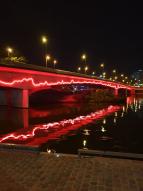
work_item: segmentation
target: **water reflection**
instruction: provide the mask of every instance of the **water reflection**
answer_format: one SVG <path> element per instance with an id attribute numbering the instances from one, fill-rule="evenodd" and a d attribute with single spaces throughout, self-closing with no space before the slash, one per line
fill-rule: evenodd
<path id="1" fill-rule="evenodd" d="M 14 142 L 14 140 L 18 140 L 18 141 L 23 143 L 26 139 L 26 144 L 35 145 L 37 145 L 38 143 L 39 147 L 42 143 L 47 141 L 51 139 L 59 139 L 60 136 L 63 135 L 70 133 L 70 130 L 78 129 L 84 125 L 91 123 L 95 120 L 96 120 L 112 113 L 120 108 L 119 106 L 112 106 L 112 105 L 108 107 L 108 108 L 96 111 L 97 112 L 92 112 L 89 114 L 85 116 L 79 116 L 73 119 L 63 120 L 59 122 L 54 122 L 42 125 L 39 125 L 33 128 L 33 127 L 26 129 L 21 129 L 16 131 L 15 133 L 9 134 L 0 139 L 0 142 L 7 142 L 7 140 Z M 38 130 L 38 135 L 35 133 L 37 133 Z M 30 143 L 29 141 L 30 138 Z M 32 137 L 32 141 L 31 139 Z M 34 137 L 34 141 L 33 139 Z"/>
<path id="2" fill-rule="evenodd" d="M 101 150 L 110 150 L 115 151 L 130 152 L 143 153 L 143 143 L 142 138 L 143 130 L 142 125 L 143 127 L 143 97 L 136 97 L 132 96 L 127 98 L 126 104 L 116 105 L 112 106 L 107 104 L 67 104 L 61 105 L 61 104 L 33 106 L 29 109 L 20 109 L 12 108 L 10 109 L 4 106 L 0 106 L 0 143 L 12 143 L 32 145 L 39 145 L 42 151 L 49 152 L 54 152 L 54 151 L 66 153 L 72 153 L 76 154 L 78 149 L 81 148 L 86 147 L 90 149 Z"/>

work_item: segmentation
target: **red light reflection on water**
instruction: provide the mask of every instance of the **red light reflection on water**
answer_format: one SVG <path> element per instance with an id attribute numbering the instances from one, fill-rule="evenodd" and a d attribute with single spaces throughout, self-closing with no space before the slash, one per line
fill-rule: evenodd
<path id="1" fill-rule="evenodd" d="M 118 106 L 112 106 L 112 105 L 108 107 L 108 108 L 96 111 L 97 112 L 93 112 L 85 116 L 80 116 L 73 119 L 64 120 L 59 122 L 55 122 L 37 126 L 28 131 L 27 129 L 23 128 L 22 131 L 26 133 L 25 134 L 21 132 L 21 130 L 20 129 L 19 135 L 15 135 L 19 133 L 16 133 L 8 134 L 8 135 L 0 139 L 0 142 L 7 142 L 8 139 L 11 143 L 12 140 L 18 140 L 18 142 L 26 140 L 26 143 L 24 144 L 31 145 L 39 145 L 39 146 L 43 143 L 49 141 L 47 140 L 59 139 L 60 136 L 68 134 L 71 131 L 79 128 L 83 125 L 85 125 L 94 121 L 92 120 L 97 120 L 103 117 L 120 109 L 120 107 Z M 35 132 L 38 131 L 38 133 Z"/>
<path id="2" fill-rule="evenodd" d="M 30 118 L 39 117 L 45 117 L 49 115 L 51 115 L 51 111 L 45 111 L 39 110 L 37 111 L 33 109 L 29 108 L 29 116 Z"/>

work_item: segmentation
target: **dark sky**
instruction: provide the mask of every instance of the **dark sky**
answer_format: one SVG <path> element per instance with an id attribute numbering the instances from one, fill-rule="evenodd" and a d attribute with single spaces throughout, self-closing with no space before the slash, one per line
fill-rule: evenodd
<path id="1" fill-rule="evenodd" d="M 48 63 L 49 67 L 53 67 L 53 59 L 57 59 L 58 63 L 56 67 L 63 70 L 76 71 L 79 66 L 84 67 L 84 62 L 81 58 L 82 54 L 86 52 L 87 58 L 87 64 L 89 68 L 87 74 L 91 74 L 94 70 L 97 76 L 102 73 L 102 69 L 100 65 L 103 61 L 105 64 L 105 70 L 109 76 L 113 75 L 111 70 L 116 69 L 118 74 L 124 73 L 126 75 L 130 75 L 131 73 L 143 68 L 143 60 L 142 56 L 143 50 L 143 0 L 137 0 L 76 0 L 0 0 L 0 48 L 4 47 L 17 45 L 24 55 L 29 59 L 31 63 L 44 66 L 45 62 L 44 58 L 45 54 L 45 46 L 41 40 L 42 36 L 46 35 L 48 39 L 47 49 L 52 59 Z"/>

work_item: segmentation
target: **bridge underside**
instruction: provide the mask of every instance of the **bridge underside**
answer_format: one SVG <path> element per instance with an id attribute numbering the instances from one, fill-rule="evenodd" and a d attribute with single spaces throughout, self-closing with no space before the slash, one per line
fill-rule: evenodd
<path id="1" fill-rule="evenodd" d="M 23 108 L 29 108 L 29 102 L 32 103 L 49 102 L 47 103 L 56 102 L 74 102 L 76 101 L 73 97 L 74 94 L 81 94 L 83 91 L 101 89 L 108 89 L 109 93 L 113 95 L 123 94 L 127 93 L 126 90 L 127 89 L 115 89 L 113 88 L 100 85 L 95 85 L 89 84 L 91 85 L 83 84 L 81 85 L 75 85 L 77 86 L 69 85 L 60 85 L 44 87 L 37 88 L 28 90 L 24 90 L 16 88 L 12 88 L 0 87 L 0 105 L 11 105 L 12 107 Z M 128 89 L 128 93 L 132 93 L 129 91 Z M 78 90 L 77 88 L 78 86 Z"/>

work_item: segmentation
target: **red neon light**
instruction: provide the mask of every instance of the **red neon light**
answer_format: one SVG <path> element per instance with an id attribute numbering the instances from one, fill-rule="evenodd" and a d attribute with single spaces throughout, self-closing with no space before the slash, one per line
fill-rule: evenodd
<path id="1" fill-rule="evenodd" d="M 79 128 L 78 124 L 79 125 L 81 125 L 81 123 L 85 124 L 89 123 L 93 120 L 97 119 L 114 112 L 120 108 L 119 106 L 112 106 L 112 105 L 105 109 L 90 113 L 89 115 L 76 117 L 75 119 L 63 120 L 64 121 L 50 123 L 36 127 L 33 129 L 31 133 L 25 135 L 23 134 L 16 136 L 15 134 L 11 134 L 7 136 L 6 136 L 0 140 L 0 142 L 1 142 L 8 139 L 14 139 L 25 140 L 29 138 L 33 138 L 35 136 L 35 132 L 38 130 L 46 130 L 50 128 L 51 127 L 57 129 L 57 128 L 62 126 L 63 127 L 67 125 L 73 125 L 73 124 L 77 125 L 77 128 Z M 59 136 L 63 134 L 63 129 L 59 131 Z M 67 126 L 66 129 L 64 129 L 65 134 L 69 133 L 68 132 Z M 52 137 L 49 138 L 52 139 Z M 54 139 L 56 138 L 54 137 L 53 137 Z M 71 129 L 72 131 L 72 126 Z"/>
<path id="2" fill-rule="evenodd" d="M 130 87 L 123 85 L 122 85 L 115 83 L 108 83 L 110 82 L 106 83 L 108 82 L 104 83 L 106 82 L 101 80 L 96 81 L 98 80 L 88 81 L 77 81 L 71 80 L 70 82 L 66 82 L 62 80 L 54 83 L 48 83 L 47 81 L 38 83 L 36 84 L 33 79 L 34 78 L 24 78 L 20 80 L 15 80 L 11 82 L 5 82 L 1 80 L 0 79 L 0 84 L 10 86 L 12 86 L 17 83 L 30 82 L 31 82 L 34 87 L 47 86 L 60 85 L 64 85 L 79 84 L 92 84 L 101 85 L 117 89 L 121 88 L 125 89 L 126 88 L 131 89 Z"/>

